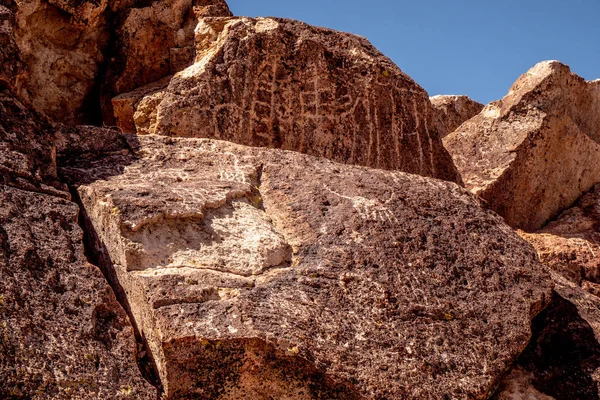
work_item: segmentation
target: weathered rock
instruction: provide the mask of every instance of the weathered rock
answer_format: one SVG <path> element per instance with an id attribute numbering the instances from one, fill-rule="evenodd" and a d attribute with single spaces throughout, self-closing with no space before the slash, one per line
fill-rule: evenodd
<path id="1" fill-rule="evenodd" d="M 473 100 L 466 96 L 444 95 L 430 97 L 433 108 L 435 122 L 439 135 L 442 138 L 455 131 L 461 125 L 468 120 L 480 113 L 484 107 L 484 105 Z"/>
<path id="2" fill-rule="evenodd" d="M 20 53 L 14 38 L 14 16 L 11 10 L 3 6 L 0 1 L 0 43 L 2 44 L 0 48 L 0 64 L 2 67 L 0 70 L 0 92 L 6 88 L 14 89 L 18 79 L 22 77 L 25 67 L 21 59 Z"/>
<path id="3" fill-rule="evenodd" d="M 546 223 L 572 204 L 600 180 L 600 82 L 587 82 L 572 73 L 567 66 L 554 61 L 540 63 L 518 79 L 504 99 L 486 106 L 480 114 L 465 123 L 458 130 L 443 139 L 445 146 L 450 151 L 467 187 L 479 195 L 512 226 L 531 232 L 539 229 Z"/>
<path id="4" fill-rule="evenodd" d="M 576 284 L 584 286 L 594 293 L 595 285 L 600 284 L 600 185 L 596 185 L 593 189 L 579 200 L 575 206 L 562 213 L 558 219 L 550 223 L 535 234 L 520 233 L 522 237 L 531 243 L 537 250 L 541 260 L 550 268 Z"/>
<path id="5" fill-rule="evenodd" d="M 34 112 L 30 112 L 18 101 L 13 97 L 10 91 L 6 90 L 0 92 L 0 185 L 7 185 L 30 191 L 50 194 L 66 198 L 70 196 L 65 185 L 60 182 L 57 175 L 56 154 L 52 125 L 44 118 Z"/>
<path id="6" fill-rule="evenodd" d="M 224 0 L 204 0 L 198 1 L 184 0 L 153 1 L 148 7 L 132 8 L 124 13 L 122 22 L 116 31 L 115 54 L 107 72 L 107 77 L 104 81 L 102 97 L 103 117 L 105 124 L 114 125 L 115 119 L 112 114 L 119 115 L 120 110 L 112 110 L 111 98 L 119 94 L 125 93 L 173 74 L 191 65 L 194 61 L 194 31 L 199 19 L 206 17 L 226 17 L 232 15 Z M 128 126 L 127 131 L 132 131 Z"/>
<path id="7" fill-rule="evenodd" d="M 99 269 L 87 263 L 83 251 L 83 233 L 77 224 L 78 208 L 74 203 L 48 195 L 29 192 L 0 185 L 0 303 L 0 399 L 156 399 L 156 390 L 142 378 L 135 359 L 136 345 L 128 318 Z"/>
<path id="8" fill-rule="evenodd" d="M 204 18 L 195 29 L 196 63 L 176 74 L 162 91 L 154 88 L 135 105 L 134 122 L 129 119 L 130 112 L 117 116 L 120 128 L 127 130 L 134 125 L 139 134 L 155 133 L 163 135 L 221 139 L 247 145 L 280 148 L 321 156 L 341 162 L 409 172 L 459 182 L 460 178 L 438 136 L 433 120 L 432 108 L 426 92 L 364 38 L 289 20 L 266 18 Z"/>
<path id="9" fill-rule="evenodd" d="M 482 210 L 475 197 L 453 183 L 401 173 L 345 165 L 296 153 L 246 147 L 220 141 L 127 135 L 133 154 L 82 160 L 63 171 L 77 187 L 91 230 L 97 233 L 96 253 L 105 258 L 104 269 L 115 287 L 122 286 L 138 328 L 147 341 L 169 399 L 191 398 L 222 399 L 278 398 L 309 399 L 488 398 L 506 370 L 529 342 L 531 321 L 550 297 L 549 278 L 542 270 L 532 249 L 493 213 Z"/>
<path id="10" fill-rule="evenodd" d="M 91 107 L 93 100 L 89 97 L 94 92 L 101 65 L 105 59 L 103 54 L 109 42 L 110 37 L 107 15 L 108 0 L 95 1 L 53 0 L 26 0 L 17 2 L 15 9 L 16 24 L 15 37 L 24 61 L 28 68 L 28 78 L 18 82 L 18 96 L 39 111 L 56 120 L 67 123 L 87 122 L 95 117 L 96 107 Z"/>
<path id="11" fill-rule="evenodd" d="M 491 398 L 494 400 L 555 400 L 554 398 L 546 395 L 537 390 L 532 384 L 533 374 L 520 366 L 516 366 L 510 373 L 501 384 L 496 395 Z"/>

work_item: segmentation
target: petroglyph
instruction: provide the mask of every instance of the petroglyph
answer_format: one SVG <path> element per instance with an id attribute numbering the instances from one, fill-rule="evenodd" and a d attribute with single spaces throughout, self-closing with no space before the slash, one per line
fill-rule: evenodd
<path id="1" fill-rule="evenodd" d="M 355 209 L 362 218 L 368 221 L 399 222 L 395 214 L 386 206 L 394 200 L 395 192 L 392 192 L 389 199 L 382 203 L 378 200 L 369 199 L 359 196 L 345 196 L 331 189 L 326 185 L 324 185 L 325 189 L 336 196 L 350 201 Z"/>

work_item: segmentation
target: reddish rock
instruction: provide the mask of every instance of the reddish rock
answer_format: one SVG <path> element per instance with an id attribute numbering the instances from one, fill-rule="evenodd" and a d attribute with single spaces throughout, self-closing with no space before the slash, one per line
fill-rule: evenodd
<path id="1" fill-rule="evenodd" d="M 504 99 L 486 106 L 480 114 L 465 123 L 453 133 L 444 138 L 444 144 L 453 157 L 455 163 L 469 189 L 480 196 L 512 226 L 530 232 L 538 230 L 562 211 L 570 206 L 600 180 L 600 82 L 587 82 L 570 71 L 569 67 L 558 62 L 548 61 L 539 64 L 518 79 Z"/>
<path id="2" fill-rule="evenodd" d="M 542 310 L 550 295 L 549 278 L 542 270 L 534 251 L 493 213 L 482 210 L 475 197 L 453 183 L 401 173 L 345 165 L 296 153 L 245 147 L 220 141 L 127 135 L 133 154 L 81 159 L 63 171 L 77 187 L 88 219 L 88 229 L 97 235 L 96 253 L 105 259 L 103 267 L 115 286 L 120 286 L 155 361 L 168 398 L 284 398 L 307 399 L 487 398 L 529 340 L 531 319 Z"/>
<path id="3" fill-rule="evenodd" d="M 195 29 L 196 63 L 176 74 L 162 91 L 154 90 L 137 102 L 134 123 L 139 134 L 155 133 L 163 135 L 221 139 L 247 145 L 280 148 L 321 156 L 340 162 L 404 171 L 459 182 L 460 178 L 437 134 L 431 105 L 426 92 L 364 38 L 289 20 L 266 18 L 204 18 Z M 133 125 L 127 116 L 117 115 L 121 128 L 126 129 Z"/>
<path id="4" fill-rule="evenodd" d="M 0 42 L 2 45 L 0 48 L 0 64 L 2 67 L 0 70 L 0 92 L 6 88 L 14 89 L 17 80 L 21 78 L 24 72 L 25 66 L 22 61 L 20 53 L 14 38 L 14 15 L 11 10 L 3 6 L 0 0 Z"/>
<path id="5" fill-rule="evenodd" d="M 131 324 L 99 269 L 87 263 L 83 249 L 83 233 L 77 224 L 78 208 L 74 203 L 48 195 L 29 192 L 0 185 L 0 294 L 0 398 L 7 399 L 156 399 L 156 390 L 143 379 L 136 363 L 136 345 Z"/>
<path id="6" fill-rule="evenodd" d="M 433 108 L 435 123 L 441 138 L 442 138 L 453 132 L 466 121 L 480 113 L 484 107 L 484 105 L 473 100 L 466 96 L 442 95 L 430 97 Z"/>

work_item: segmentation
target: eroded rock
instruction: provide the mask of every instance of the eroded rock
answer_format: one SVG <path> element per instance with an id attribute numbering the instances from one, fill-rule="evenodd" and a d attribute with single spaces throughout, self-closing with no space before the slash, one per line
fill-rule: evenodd
<path id="1" fill-rule="evenodd" d="M 466 121 L 480 113 L 484 105 L 473 100 L 466 96 L 444 95 L 429 97 L 433 107 L 435 123 L 440 137 L 442 138 L 453 132 Z"/>
<path id="2" fill-rule="evenodd" d="M 0 303 L 0 398 L 7 399 L 156 399 L 156 390 L 143 379 L 136 363 L 136 345 L 131 324 L 99 269 L 87 263 L 83 248 L 83 233 L 77 224 L 78 208 L 76 204 L 59 198 L 0 185 Z"/>
<path id="3" fill-rule="evenodd" d="M 486 106 L 480 114 L 465 123 L 457 130 L 444 139 L 444 144 L 452 155 L 467 187 L 479 195 L 512 226 L 531 232 L 539 229 L 546 223 L 572 204 L 600 180 L 600 82 L 587 82 L 571 72 L 567 66 L 555 61 L 548 61 L 537 65 L 518 79 L 504 99 Z"/>
<path id="4" fill-rule="evenodd" d="M 14 89 L 18 79 L 22 78 L 25 68 L 21 58 L 20 52 L 14 39 L 14 15 L 12 11 L 0 3 L 0 42 L 2 45 L 0 48 L 0 64 L 2 67 L 0 70 L 0 91 L 6 88 Z"/>
<path id="5" fill-rule="evenodd" d="M 495 214 L 482 210 L 474 196 L 453 183 L 401 173 L 343 165 L 297 153 L 246 147 L 207 139 L 182 139 L 152 136 L 126 136 L 133 154 L 81 160 L 62 170 L 77 187 L 91 229 L 97 234 L 96 252 L 106 257 L 105 271 L 127 299 L 137 325 L 147 341 L 169 398 L 237 399 L 241 398 L 350 399 L 444 398 L 485 398 L 491 394 L 505 371 L 529 342 L 531 318 L 543 309 L 550 295 L 550 283 L 531 249 Z"/>
<path id="6" fill-rule="evenodd" d="M 336 161 L 404 171 L 459 182 L 460 178 L 438 136 L 433 120 L 432 108 L 426 92 L 364 38 L 289 20 L 268 18 L 204 18 L 195 29 L 195 63 L 174 76 L 162 90 L 153 89 L 139 100 L 133 100 L 135 111 L 132 122 L 130 111 L 117 117 L 120 127 L 125 130 L 134 125 L 139 134 L 157 133 L 162 135 L 221 139 L 247 145 L 280 148 L 326 157 Z"/>
<path id="7" fill-rule="evenodd" d="M 194 61 L 195 52 L 194 43 L 194 30 L 200 18 L 209 17 L 227 17 L 232 15 L 224 0 L 172 0 L 164 1 L 160 0 L 140 8 L 132 8 L 123 13 L 122 21 L 116 30 L 115 56 L 109 66 L 102 90 L 103 117 L 105 124 L 114 125 L 116 118 L 112 115 L 121 116 L 121 110 L 117 107 L 114 111 L 110 100 L 116 95 L 126 93 L 180 71 L 191 65 Z M 128 132 L 132 132 L 132 127 L 128 126 L 124 128 Z M 118 125 L 123 128 L 118 121 Z"/>

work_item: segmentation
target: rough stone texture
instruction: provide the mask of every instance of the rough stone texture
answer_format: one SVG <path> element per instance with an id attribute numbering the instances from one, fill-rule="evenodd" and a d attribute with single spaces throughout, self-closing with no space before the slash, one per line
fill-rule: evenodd
<path id="1" fill-rule="evenodd" d="M 89 107 L 88 100 L 95 87 L 101 65 L 105 60 L 103 52 L 108 44 L 110 37 L 107 18 L 108 0 L 93 1 L 57 0 L 20 0 L 15 10 L 16 23 L 15 38 L 29 73 L 27 79 L 18 82 L 18 94 L 22 100 L 53 119 L 68 123 L 77 123 L 95 118 L 93 107 Z"/>
<path id="2" fill-rule="evenodd" d="M 540 392 L 533 386 L 532 380 L 533 378 L 531 373 L 520 366 L 516 366 L 510 373 L 501 384 L 496 395 L 492 397 L 495 400 L 555 400 L 555 399 Z"/>
<path id="3" fill-rule="evenodd" d="M 550 268 L 576 284 L 583 286 L 594 294 L 598 294 L 596 287 L 600 282 L 600 185 L 596 185 L 593 189 L 579 200 L 575 206 L 562 213 L 557 220 L 553 221 L 535 234 L 520 233 L 522 237 L 531 243 L 537 250 L 541 260 Z"/>
<path id="4" fill-rule="evenodd" d="M 136 346 L 131 325 L 99 269 L 86 262 L 82 244 L 83 233 L 77 224 L 78 208 L 74 203 L 48 195 L 28 192 L 6 186 L 0 185 L 0 299 L 0 399 L 156 399 L 156 390 L 143 379 L 137 366 L 135 356 Z"/>
<path id="5" fill-rule="evenodd" d="M 504 99 L 486 106 L 480 114 L 465 123 L 457 130 L 444 139 L 444 144 L 451 153 L 467 187 L 479 195 L 512 226 L 530 232 L 538 230 L 546 223 L 572 204 L 600 180 L 600 81 L 588 82 L 573 74 L 567 66 L 555 61 L 547 61 L 539 64 L 518 79 Z"/>
<path id="6" fill-rule="evenodd" d="M 57 176 L 56 153 L 52 132 L 53 128 L 49 122 L 34 112 L 30 112 L 18 101 L 13 96 L 9 90 L 0 91 L 0 185 L 7 185 L 27 190 L 69 198 L 69 194 L 65 185 L 60 182 Z"/>
<path id="7" fill-rule="evenodd" d="M 215 138 L 247 145 L 280 148 L 321 156 L 341 162 L 409 172 L 459 182 L 460 178 L 440 140 L 434 125 L 432 108 L 426 92 L 364 38 L 289 20 L 266 18 L 204 18 L 195 29 L 196 60 L 192 66 L 176 74 L 162 91 L 155 88 L 135 104 L 134 123 L 129 118 L 130 112 L 117 116 L 120 128 L 127 130 L 134 125 L 139 134 L 153 133 L 172 136 Z"/>
<path id="8" fill-rule="evenodd" d="M 116 95 L 128 92 L 186 68 L 194 62 L 194 30 L 200 18 L 209 17 L 226 17 L 232 15 L 226 3 L 222 0 L 165 0 L 153 1 L 148 7 L 132 8 L 123 13 L 122 21 L 116 30 L 115 54 L 109 66 L 102 90 L 103 121 L 108 125 L 114 125 L 115 121 L 113 114 L 119 114 L 119 110 L 113 110 L 110 99 Z M 128 126 L 127 131 L 132 131 Z"/>
<path id="9" fill-rule="evenodd" d="M 466 96 L 462 95 L 458 96 L 454 95 L 438 95 L 438 96 L 429 97 L 433 107 L 435 123 L 440 137 L 442 138 L 453 132 L 466 121 L 480 113 L 484 107 L 484 105 L 473 100 Z"/>
<path id="10" fill-rule="evenodd" d="M 488 398 L 507 369 L 529 342 L 531 320 L 545 305 L 550 296 L 549 278 L 542 270 L 533 250 L 493 213 L 482 210 L 474 196 L 453 183 L 408 174 L 344 165 L 296 153 L 245 147 L 220 141 L 149 136 L 126 136 L 134 154 L 81 160 L 62 171 L 78 188 L 90 231 L 97 232 L 96 253 L 104 257 L 103 267 L 116 288 L 120 286 L 142 335 L 147 341 L 169 398 L 239 399 L 246 398 L 317 399 Z"/>
<path id="11" fill-rule="evenodd" d="M 0 91 L 6 88 L 14 89 L 17 81 L 23 75 L 25 67 L 21 59 L 20 53 L 14 38 L 14 15 L 11 10 L 3 6 L 0 0 L 0 44 L 0 64 L 2 67 L 0 70 Z"/>

